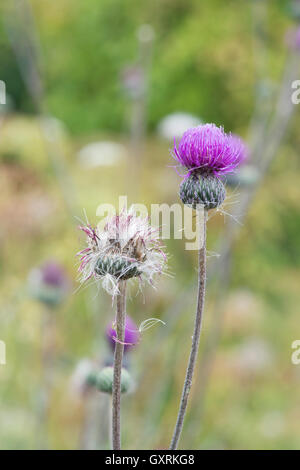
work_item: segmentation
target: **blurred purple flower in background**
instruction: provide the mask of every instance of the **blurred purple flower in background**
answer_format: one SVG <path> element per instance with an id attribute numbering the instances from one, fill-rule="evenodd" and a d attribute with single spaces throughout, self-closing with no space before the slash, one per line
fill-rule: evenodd
<path id="1" fill-rule="evenodd" d="M 289 29 L 286 35 L 286 43 L 290 49 L 300 52 L 300 27 L 296 28 L 298 29 Z"/>
<path id="2" fill-rule="evenodd" d="M 140 97 L 145 91 L 145 82 L 144 71 L 140 66 L 136 65 L 129 65 L 124 67 L 121 74 L 121 82 L 125 93 L 128 97 L 132 99 L 136 99 Z"/>
<path id="3" fill-rule="evenodd" d="M 70 289 L 71 284 L 70 280 L 66 274 L 64 268 L 58 263 L 52 260 L 49 260 L 42 265 L 31 270 L 28 277 L 28 286 L 30 294 L 34 299 L 53 307 L 61 303 L 67 295 Z"/>
<path id="4" fill-rule="evenodd" d="M 49 285 L 58 287 L 66 284 L 66 276 L 62 266 L 52 261 L 47 261 L 41 268 L 42 279 L 45 284 L 49 284 Z"/>
<path id="5" fill-rule="evenodd" d="M 131 318 L 127 314 L 125 324 L 124 349 L 124 351 L 128 351 L 139 342 L 140 334 L 137 326 Z M 106 333 L 106 337 L 113 350 L 116 342 L 114 338 L 116 338 L 116 331 L 112 322 L 107 328 Z"/>

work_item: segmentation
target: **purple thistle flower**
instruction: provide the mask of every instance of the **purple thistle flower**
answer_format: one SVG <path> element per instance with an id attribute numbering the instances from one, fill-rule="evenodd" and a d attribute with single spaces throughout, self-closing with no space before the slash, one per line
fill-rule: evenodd
<path id="1" fill-rule="evenodd" d="M 140 334 L 138 329 L 136 325 L 132 319 L 127 315 L 126 317 L 125 326 L 124 347 L 124 351 L 128 351 L 135 345 L 139 342 Z M 106 332 L 106 336 L 114 351 L 116 340 L 116 331 L 112 322 L 107 328 Z"/>
<path id="2" fill-rule="evenodd" d="M 28 286 L 32 297 L 50 306 L 55 306 L 61 303 L 67 295 L 71 285 L 70 279 L 67 276 L 62 266 L 54 261 L 47 261 L 42 265 L 31 270 L 28 277 Z"/>
<path id="3" fill-rule="evenodd" d="M 242 141 L 236 137 L 225 133 L 223 129 L 213 124 L 205 124 L 187 130 L 183 135 L 177 147 L 175 141 L 173 153 L 176 160 L 183 166 L 189 170 L 189 174 L 194 170 L 199 170 L 199 173 L 206 174 L 212 174 L 218 177 L 231 172 L 237 167 L 243 158 L 243 148 Z"/>
<path id="4" fill-rule="evenodd" d="M 57 264 L 58 263 L 51 261 L 47 261 L 41 268 L 42 279 L 44 283 L 53 286 L 60 287 L 65 286 L 67 282 L 68 283 L 65 272 L 61 265 Z"/>

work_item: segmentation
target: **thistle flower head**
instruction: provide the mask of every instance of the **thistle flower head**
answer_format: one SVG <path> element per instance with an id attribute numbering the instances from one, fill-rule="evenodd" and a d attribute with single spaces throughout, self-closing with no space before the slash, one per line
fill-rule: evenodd
<path id="1" fill-rule="evenodd" d="M 44 283 L 49 285 L 58 287 L 60 286 L 64 286 L 67 282 L 66 276 L 64 270 L 61 265 L 53 261 L 48 261 L 41 267 L 41 271 L 42 279 Z"/>
<path id="2" fill-rule="evenodd" d="M 135 345 L 138 343 L 140 335 L 137 325 L 134 322 L 129 316 L 126 316 L 125 326 L 124 345 L 124 351 L 128 351 Z M 112 323 L 107 327 L 106 334 L 107 338 L 109 342 L 113 349 L 115 348 L 116 340 L 116 333 L 114 323 Z"/>
<path id="3" fill-rule="evenodd" d="M 177 147 L 176 142 L 173 151 L 175 157 L 179 163 L 190 171 L 197 170 L 201 174 L 212 174 L 218 177 L 233 171 L 241 161 L 243 157 L 243 149 L 242 142 L 237 139 L 230 134 L 226 134 L 222 128 L 212 124 L 205 124 L 187 130 L 183 135 Z"/>
<path id="4" fill-rule="evenodd" d="M 181 166 L 185 167 L 188 171 L 180 186 L 179 196 L 183 203 L 195 209 L 200 205 L 206 210 L 217 208 L 222 204 L 226 196 L 226 191 L 223 183 L 220 178 L 221 176 L 232 172 L 241 162 L 246 156 L 246 148 L 242 140 L 237 136 L 230 134 L 226 134 L 222 128 L 212 124 L 206 124 L 188 129 L 183 135 L 177 148 L 175 141 L 173 153 L 175 158 Z"/>
<path id="5" fill-rule="evenodd" d="M 155 274 L 163 272 L 166 258 L 158 238 L 159 235 L 158 230 L 150 226 L 148 217 L 137 216 L 132 208 L 127 212 L 124 208 L 120 214 L 108 217 L 103 230 L 98 227 L 94 228 L 90 225 L 78 227 L 87 235 L 87 247 L 78 253 L 80 260 L 79 271 L 81 275 L 81 283 L 93 278 L 102 281 L 102 285 L 105 290 L 112 295 L 118 294 L 118 281 L 134 278 L 138 278 L 141 280 L 146 280 L 152 284 Z"/>

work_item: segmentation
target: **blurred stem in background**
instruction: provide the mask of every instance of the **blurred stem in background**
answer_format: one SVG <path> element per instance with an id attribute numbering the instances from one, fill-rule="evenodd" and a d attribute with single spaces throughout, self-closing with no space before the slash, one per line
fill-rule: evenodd
<path id="1" fill-rule="evenodd" d="M 140 189 L 139 187 L 140 175 L 142 168 L 144 148 L 143 149 L 147 125 L 147 107 L 149 83 L 149 76 L 151 65 L 151 61 L 154 37 L 154 31 L 151 25 L 145 24 L 140 26 L 137 32 L 138 45 L 139 49 L 138 56 L 137 65 L 129 68 L 123 72 L 123 86 L 128 96 L 131 100 L 130 133 L 130 163 L 128 167 L 128 180 L 130 183 L 127 189 L 130 197 L 138 198 Z"/>
<path id="2" fill-rule="evenodd" d="M 124 348 L 125 324 L 126 312 L 126 281 L 119 281 L 119 292 L 117 295 L 116 329 L 116 340 L 114 356 L 114 362 L 112 398 L 112 442 L 113 450 L 121 450 L 121 375 L 123 358 Z"/>
<path id="3" fill-rule="evenodd" d="M 254 90 L 254 109 L 249 127 L 249 135 L 248 140 L 250 147 L 254 149 L 254 153 L 257 153 L 265 136 L 265 132 L 268 124 L 272 107 L 273 93 L 273 88 L 269 77 L 268 68 L 267 32 L 266 26 L 268 15 L 268 0 L 250 0 L 250 7 L 252 11 L 253 50 L 254 68 L 255 75 Z"/>
<path id="4" fill-rule="evenodd" d="M 81 450 L 87 450 L 106 449 L 108 446 L 112 436 L 111 429 L 111 407 L 112 409 L 111 398 L 109 395 L 96 393 L 85 399 L 84 408 L 85 406 L 82 426 L 79 438 L 78 448 Z"/>
<path id="5" fill-rule="evenodd" d="M 56 340 L 56 322 L 54 309 L 46 305 L 45 306 L 42 312 L 41 325 L 41 371 L 42 377 L 41 382 L 40 397 L 38 411 L 38 449 L 46 449 L 49 447 L 48 436 L 48 427 L 51 393 L 53 385 L 54 363 L 57 349 Z"/>
<path id="6" fill-rule="evenodd" d="M 178 444 L 182 430 L 191 387 L 199 348 L 201 329 L 205 298 L 206 276 L 206 235 L 207 211 L 204 209 L 203 218 L 203 225 L 201 223 L 197 230 L 201 230 L 203 226 L 203 239 L 201 236 L 200 238 L 202 245 L 199 250 L 198 279 L 198 289 L 197 306 L 191 350 L 182 394 L 181 401 L 176 424 L 170 447 L 173 450 L 177 449 Z"/>
<path id="7" fill-rule="evenodd" d="M 37 436 L 38 448 L 43 449 L 48 447 L 48 422 L 51 397 L 59 352 L 58 343 L 58 335 L 57 320 L 59 312 L 59 308 L 68 295 L 71 284 L 69 278 L 61 265 L 51 260 L 38 267 L 31 269 L 28 276 L 28 294 L 42 306 L 40 322 L 40 327 L 38 332 L 40 356 L 40 363 L 41 367 L 39 388 L 37 394 L 37 409 L 38 431 Z"/>
<path id="8" fill-rule="evenodd" d="M 70 176 L 64 164 L 64 158 L 58 144 L 46 109 L 44 87 L 42 76 L 42 57 L 32 10 L 30 4 L 27 0 L 14 0 L 11 7 L 6 9 L 5 22 L 5 26 L 10 43 L 13 50 L 24 82 L 34 104 L 39 120 L 39 124 L 49 161 L 52 167 L 68 210 L 74 221 L 74 215 L 78 214 L 75 192 Z"/>

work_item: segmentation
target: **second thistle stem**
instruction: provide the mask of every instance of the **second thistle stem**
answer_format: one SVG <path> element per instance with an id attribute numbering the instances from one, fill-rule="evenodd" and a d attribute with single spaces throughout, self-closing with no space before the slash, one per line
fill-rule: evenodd
<path id="1" fill-rule="evenodd" d="M 125 321 L 126 313 L 126 281 L 119 281 L 119 293 L 117 296 L 116 328 L 117 337 L 116 338 L 114 357 L 113 385 L 112 390 L 112 444 L 113 450 L 121 450 L 121 376 L 124 347 Z"/>
<path id="2" fill-rule="evenodd" d="M 207 212 L 204 211 L 202 247 L 199 250 L 198 285 L 198 291 L 197 306 L 191 350 L 184 384 L 181 399 L 177 420 L 170 447 L 171 451 L 177 449 L 178 444 L 182 430 L 190 392 L 199 346 L 202 321 L 205 297 L 206 277 L 206 228 Z"/>

